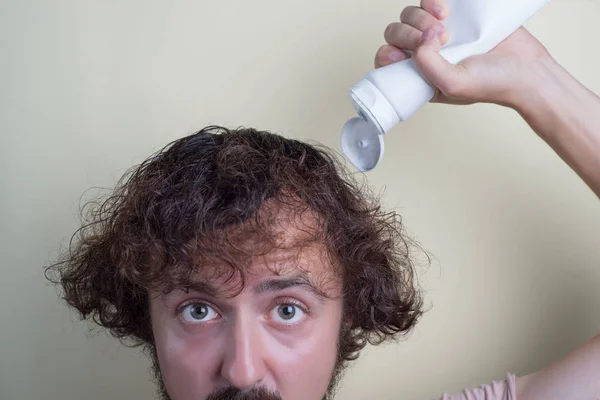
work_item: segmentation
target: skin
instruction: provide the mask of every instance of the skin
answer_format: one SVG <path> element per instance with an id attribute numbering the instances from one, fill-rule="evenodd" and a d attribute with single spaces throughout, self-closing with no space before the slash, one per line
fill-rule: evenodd
<path id="1" fill-rule="evenodd" d="M 423 0 L 420 7 L 408 7 L 401 13 L 401 21 L 390 24 L 384 34 L 387 43 L 378 50 L 375 59 L 376 68 L 409 58 L 406 50 L 411 51 L 416 65 L 422 75 L 437 91 L 434 102 L 453 104 L 492 103 L 511 108 L 518 112 L 530 126 L 582 179 L 596 195 L 600 197 L 600 118 L 593 117 L 600 114 L 600 98 L 583 86 L 555 61 L 540 42 L 522 27 L 489 53 L 469 58 L 456 65 L 449 64 L 439 53 L 440 47 L 449 40 L 450 34 L 440 22 L 448 16 L 451 11 L 444 0 Z M 598 400 L 600 394 L 600 334 L 561 360 L 541 371 L 517 378 L 517 396 L 519 400 L 552 400 L 565 399 Z"/>
<path id="2" fill-rule="evenodd" d="M 231 280 L 226 279 L 228 275 L 199 271 L 188 290 L 179 289 L 167 294 L 155 292 L 150 295 L 150 311 L 157 353 L 164 384 L 172 400 L 194 400 L 203 399 L 220 389 L 233 387 L 245 392 L 258 388 L 265 388 L 287 400 L 321 400 L 326 392 L 336 365 L 338 351 L 336 345 L 340 331 L 343 303 L 341 299 L 341 286 L 326 255 L 324 246 L 316 240 L 298 247 L 306 238 L 307 231 L 282 217 L 278 224 L 276 235 L 279 239 L 277 248 L 263 256 L 254 257 L 244 271 L 245 281 L 241 293 L 239 275 Z M 219 271 L 222 266 L 217 263 L 210 266 Z"/>

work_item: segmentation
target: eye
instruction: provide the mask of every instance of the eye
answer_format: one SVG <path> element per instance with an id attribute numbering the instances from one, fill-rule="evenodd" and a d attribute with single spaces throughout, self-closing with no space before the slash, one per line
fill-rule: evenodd
<path id="1" fill-rule="evenodd" d="M 218 318 L 219 314 L 209 305 L 205 303 L 192 303 L 185 306 L 182 310 L 181 314 L 185 322 L 193 323 L 206 322 Z"/>
<path id="2" fill-rule="evenodd" d="M 271 312 L 271 317 L 272 319 L 285 324 L 293 324 L 300 321 L 305 315 L 305 312 L 297 305 L 289 303 L 284 303 L 276 306 Z"/>

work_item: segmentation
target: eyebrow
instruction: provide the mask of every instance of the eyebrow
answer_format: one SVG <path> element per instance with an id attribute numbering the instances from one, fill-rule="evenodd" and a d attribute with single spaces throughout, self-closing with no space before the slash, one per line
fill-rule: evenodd
<path id="1" fill-rule="evenodd" d="M 299 287 L 312 293 L 321 301 L 326 300 L 326 295 L 314 285 L 306 275 L 299 275 L 286 278 L 271 278 L 263 281 L 256 285 L 253 289 L 255 293 L 259 294 L 267 292 L 276 292 L 284 290 L 288 288 Z M 214 297 L 218 296 L 220 290 L 210 283 L 201 281 L 194 281 L 185 286 L 182 290 L 186 292 L 191 292 L 202 293 Z"/>
<path id="2" fill-rule="evenodd" d="M 299 287 L 312 293 L 321 300 L 325 299 L 324 293 L 320 290 L 304 275 L 300 275 L 287 278 L 272 278 L 263 281 L 254 287 L 255 293 L 276 292 L 292 287 Z"/>
<path id="3" fill-rule="evenodd" d="M 186 292 L 194 292 L 201 293 L 212 296 L 216 296 L 219 291 L 216 287 L 207 282 L 199 281 L 193 281 L 186 285 L 182 290 Z"/>

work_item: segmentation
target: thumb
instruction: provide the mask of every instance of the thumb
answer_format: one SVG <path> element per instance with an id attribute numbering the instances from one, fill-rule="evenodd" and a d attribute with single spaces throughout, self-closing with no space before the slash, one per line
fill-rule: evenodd
<path id="1" fill-rule="evenodd" d="M 426 81 L 448 97 L 460 97 L 466 86 L 468 76 L 466 70 L 459 65 L 454 65 L 449 62 L 440 54 L 441 44 L 437 32 L 433 29 L 428 29 L 423 34 L 419 45 L 413 53 L 412 57 L 418 70 Z"/>

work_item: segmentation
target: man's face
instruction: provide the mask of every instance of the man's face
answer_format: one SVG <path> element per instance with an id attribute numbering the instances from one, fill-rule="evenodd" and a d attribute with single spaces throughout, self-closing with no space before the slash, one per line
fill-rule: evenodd
<path id="1" fill-rule="evenodd" d="M 206 277 L 200 271 L 194 279 L 196 283 L 185 290 L 176 290 L 168 294 L 150 293 L 150 310 L 155 344 L 162 380 L 171 400 L 235 399 L 270 399 L 266 393 L 270 392 L 286 400 L 321 400 L 325 395 L 337 365 L 338 349 L 342 312 L 341 284 L 333 272 L 323 245 L 312 243 L 305 246 L 284 246 L 252 261 L 250 267 L 244 269 L 245 282 L 242 291 L 231 295 L 239 286 L 239 279 L 227 280 L 229 274 Z M 306 232 L 287 227 L 281 238 L 290 245 Z"/>

